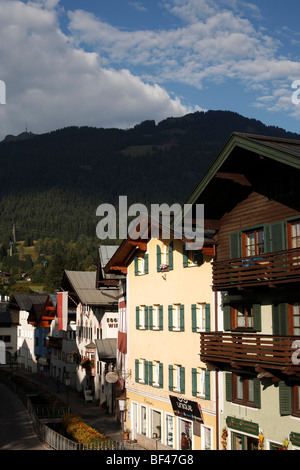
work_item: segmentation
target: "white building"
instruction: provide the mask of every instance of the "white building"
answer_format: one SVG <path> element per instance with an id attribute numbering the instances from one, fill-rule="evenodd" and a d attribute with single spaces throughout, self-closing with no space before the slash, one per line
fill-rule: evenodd
<path id="1" fill-rule="evenodd" d="M 38 368 L 37 358 L 35 354 L 35 326 L 28 323 L 29 313 L 33 304 L 45 304 L 48 297 L 46 294 L 14 294 L 11 299 L 8 305 L 8 309 L 13 316 L 18 316 L 16 342 L 17 361 L 20 366 L 31 372 L 37 372 Z"/>
<path id="2" fill-rule="evenodd" d="M 111 390 L 111 384 L 107 384 L 105 378 L 106 372 L 113 369 L 115 365 L 117 345 L 118 325 L 118 289 L 116 285 L 96 288 L 96 272 L 70 271 L 65 271 L 61 286 L 63 290 L 68 292 L 69 306 L 71 301 L 76 307 L 76 349 L 80 357 L 80 361 L 76 373 L 76 387 L 79 392 L 84 392 L 91 389 L 94 398 L 107 406 L 110 412 L 112 411 L 113 401 Z"/>

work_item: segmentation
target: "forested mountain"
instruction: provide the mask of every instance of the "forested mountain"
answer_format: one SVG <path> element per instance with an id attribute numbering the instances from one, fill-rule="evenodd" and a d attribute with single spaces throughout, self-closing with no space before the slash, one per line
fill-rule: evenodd
<path id="1" fill-rule="evenodd" d="M 157 124 L 153 120 L 146 121 L 128 130 L 81 127 L 70 127 L 41 135 L 23 134 L 17 138 L 10 136 L 0 143 L 0 241 L 11 234 L 12 224 L 15 223 L 17 239 L 23 239 L 26 235 L 36 238 L 57 237 L 66 241 L 75 240 L 81 235 L 94 237 L 97 223 L 96 208 L 103 203 L 117 204 L 119 195 L 127 195 L 129 204 L 137 202 L 146 204 L 184 202 L 197 184 L 233 131 L 245 132 L 289 138 L 300 138 L 297 134 L 287 132 L 276 127 L 268 127 L 256 120 L 246 118 L 233 112 L 219 111 L 192 113 L 180 118 L 168 118 Z"/>

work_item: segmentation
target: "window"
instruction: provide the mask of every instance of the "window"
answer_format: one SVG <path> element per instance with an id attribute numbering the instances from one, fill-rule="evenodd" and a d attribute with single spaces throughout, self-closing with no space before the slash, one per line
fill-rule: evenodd
<path id="1" fill-rule="evenodd" d="M 258 450 L 258 439 L 253 437 L 247 436 L 243 434 L 239 434 L 234 432 L 232 434 L 232 438 L 231 445 L 232 449 L 230 450 Z"/>
<path id="2" fill-rule="evenodd" d="M 183 366 L 179 365 L 169 365 L 169 389 L 170 391 L 174 391 L 180 393 L 185 393 L 185 369 Z"/>
<path id="3" fill-rule="evenodd" d="M 298 303 L 294 303 L 294 304 L 289 306 L 290 310 L 290 327 L 291 335 L 295 335 L 299 336 L 300 334 L 300 304 Z"/>
<path id="4" fill-rule="evenodd" d="M 253 310 L 251 305 L 241 305 L 236 307 L 232 307 L 231 311 L 232 319 L 231 324 L 232 322 L 232 328 L 235 329 L 253 329 Z"/>
<path id="5" fill-rule="evenodd" d="M 257 378 L 251 378 L 230 373 L 225 373 L 226 389 L 226 401 L 235 403 L 250 407 L 261 408 L 261 403 L 260 380 Z"/>
<path id="6" fill-rule="evenodd" d="M 174 304 L 168 306 L 168 327 L 169 331 L 184 331 L 184 305 L 182 304 Z"/>
<path id="7" fill-rule="evenodd" d="M 207 426 L 201 425 L 201 434 L 203 437 L 201 440 L 201 444 L 202 450 L 212 450 L 212 428 Z"/>
<path id="8" fill-rule="evenodd" d="M 136 329 L 148 329 L 148 307 L 144 305 L 140 306 L 137 306 L 136 309 Z"/>
<path id="9" fill-rule="evenodd" d="M 185 246 L 183 245 L 183 267 L 199 266 L 203 264 L 203 254 L 202 250 L 186 250 Z"/>
<path id="10" fill-rule="evenodd" d="M 166 414 L 166 444 L 167 446 L 174 447 L 174 416 Z"/>
<path id="11" fill-rule="evenodd" d="M 163 386 L 163 364 L 159 361 L 149 361 L 149 385 L 150 385 L 162 388 Z"/>
<path id="12" fill-rule="evenodd" d="M 139 383 L 148 384 L 148 361 L 147 361 L 144 359 L 136 359 L 135 362 L 135 381 Z"/>
<path id="13" fill-rule="evenodd" d="M 142 256 L 136 256 L 134 261 L 135 275 L 139 275 L 148 274 L 148 253 L 146 253 Z"/>
<path id="14" fill-rule="evenodd" d="M 149 329 L 154 330 L 162 330 L 163 328 L 163 306 L 161 305 L 152 305 L 154 306 L 150 306 L 148 310 L 149 314 Z"/>
<path id="15" fill-rule="evenodd" d="M 157 271 L 159 272 L 173 269 L 173 242 L 169 242 L 171 243 L 166 243 L 161 246 L 157 244 Z"/>
<path id="16" fill-rule="evenodd" d="M 236 304 L 234 305 L 226 305 L 223 307 L 224 317 L 224 330 L 226 331 L 230 330 L 233 331 L 238 330 L 261 331 L 261 304 Z"/>
<path id="17" fill-rule="evenodd" d="M 292 387 L 292 415 L 295 416 L 300 417 L 300 386 L 298 385 Z"/>
<path id="18" fill-rule="evenodd" d="M 264 253 L 264 228 L 258 228 L 256 229 L 242 232 L 242 255 L 247 257 L 257 255 Z"/>
<path id="19" fill-rule="evenodd" d="M 298 220 L 293 222 L 289 222 L 287 226 L 288 230 L 287 229 L 288 235 L 288 247 L 291 248 L 299 248 L 300 246 L 300 221 Z"/>
<path id="20" fill-rule="evenodd" d="M 151 433 L 150 437 L 159 441 L 161 441 L 161 412 L 151 409 L 150 412 L 151 432 Z"/>
<path id="21" fill-rule="evenodd" d="M 145 436 L 147 435 L 147 410 L 145 406 L 141 406 L 141 434 Z"/>
<path id="22" fill-rule="evenodd" d="M 197 304 L 192 304 L 191 308 L 192 318 L 192 332 L 210 331 L 210 304 L 202 303 L 195 303 Z"/>
<path id="23" fill-rule="evenodd" d="M 208 370 L 201 368 L 192 368 L 192 394 L 193 396 L 209 400 L 210 398 L 210 373 Z"/>

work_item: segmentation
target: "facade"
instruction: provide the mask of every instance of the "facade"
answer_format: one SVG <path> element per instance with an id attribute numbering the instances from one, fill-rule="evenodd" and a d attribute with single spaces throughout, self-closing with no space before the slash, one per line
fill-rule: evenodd
<path id="1" fill-rule="evenodd" d="M 60 382 L 66 383 L 66 379 L 69 378 L 71 388 L 76 388 L 76 372 L 78 365 L 78 355 L 76 347 L 76 309 L 70 305 L 69 307 L 68 305 L 66 326 L 64 330 L 60 329 L 59 320 L 57 314 L 57 294 L 49 296 L 53 299 L 53 305 L 55 305 L 56 315 L 51 324 L 49 336 L 49 348 L 51 353 L 50 360 L 50 376 L 56 379 Z"/>
<path id="2" fill-rule="evenodd" d="M 69 307 L 75 306 L 76 318 L 76 351 L 79 357 L 79 363 L 76 372 L 76 387 L 78 391 L 83 393 L 88 392 L 112 413 L 113 407 L 112 384 L 106 383 L 105 378 L 106 373 L 115 367 L 117 343 L 118 325 L 118 298 L 117 300 L 118 287 L 113 286 L 107 287 L 96 288 L 96 272 L 65 271 L 62 283 L 62 289 L 68 293 Z"/>
<path id="3" fill-rule="evenodd" d="M 206 175 L 187 202 L 194 204 L 201 203 L 205 205 L 205 227 L 216 230 L 215 240 L 216 244 L 213 266 L 213 289 L 215 297 L 215 331 L 201 333 L 200 358 L 209 366 L 216 369 L 216 382 L 219 395 L 218 418 L 218 449 L 226 448 L 230 450 L 283 449 L 300 449 L 300 367 L 298 358 L 300 339 L 300 312 L 299 307 L 300 267 L 299 263 L 300 245 L 300 202 L 298 181 L 300 169 L 300 142 L 296 141 L 240 134 L 233 134 Z"/>
<path id="4" fill-rule="evenodd" d="M 12 314 L 7 308 L 8 302 L 0 302 L 0 339 L 4 352 L 2 351 L 1 359 L 1 363 L 8 363 L 15 360 L 16 355 L 17 341 L 17 316 Z"/>
<path id="5" fill-rule="evenodd" d="M 126 332 L 127 341 L 126 388 L 127 408 L 126 427 L 131 430 L 131 438 L 147 449 L 215 449 L 216 404 L 214 374 L 199 360 L 199 331 L 210 330 L 213 326 L 212 322 L 213 298 L 211 288 L 211 262 L 212 250 L 211 241 L 198 253 L 187 253 L 181 240 L 153 239 L 147 241 L 125 240 L 105 269 L 127 271 L 126 288 L 127 317 Z"/>
<path id="6" fill-rule="evenodd" d="M 17 336 L 16 353 L 17 351 L 17 361 L 20 366 L 32 372 L 38 372 L 38 356 L 36 356 L 35 341 L 35 326 L 28 322 L 29 315 L 32 308 L 33 304 L 40 305 L 45 305 L 48 296 L 43 294 L 14 294 L 12 297 L 7 307 L 12 316 L 18 317 Z"/>

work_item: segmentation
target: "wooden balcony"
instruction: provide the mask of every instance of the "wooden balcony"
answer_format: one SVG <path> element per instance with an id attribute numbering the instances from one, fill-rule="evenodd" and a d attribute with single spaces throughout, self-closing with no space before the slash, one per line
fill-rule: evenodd
<path id="1" fill-rule="evenodd" d="M 250 367 L 254 368 L 258 371 L 274 369 L 280 370 L 287 374 L 295 373 L 300 374 L 300 358 L 300 340 L 300 336 L 286 336 L 260 335 L 253 333 L 244 333 L 206 332 L 200 334 L 200 356 L 202 361 L 222 366 L 227 365 L 237 368 Z"/>
<path id="2" fill-rule="evenodd" d="M 300 248 L 271 253 L 262 254 L 255 256 L 213 262 L 213 290 L 217 291 L 233 289 L 234 288 L 241 289 L 263 285 L 271 287 L 275 287 L 279 284 L 295 282 L 300 282 Z"/>

